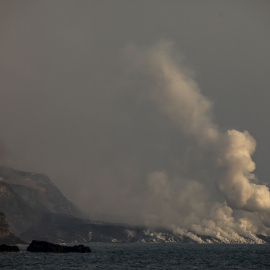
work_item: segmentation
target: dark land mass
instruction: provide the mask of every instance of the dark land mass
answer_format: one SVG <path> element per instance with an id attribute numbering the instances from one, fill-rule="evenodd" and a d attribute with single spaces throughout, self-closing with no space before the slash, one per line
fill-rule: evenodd
<path id="1" fill-rule="evenodd" d="M 221 243 L 220 239 L 211 236 L 191 234 L 188 236 L 176 234 L 169 230 L 164 228 L 151 228 L 143 226 L 133 226 L 125 224 L 115 224 L 103 222 L 97 222 L 87 219 L 75 205 L 68 200 L 46 175 L 38 173 L 26 172 L 6 167 L 0 166 L 0 213 L 0 244 L 19 244 L 24 242 L 20 239 L 29 242 L 35 239 L 57 243 L 85 242 L 152 242 L 196 243 L 196 236 L 200 237 L 204 243 Z M 262 235 L 256 235 L 266 243 L 270 243 L 270 237 Z M 252 239 L 245 238 L 247 243 L 255 243 Z"/>
<path id="2" fill-rule="evenodd" d="M 122 224 L 113 224 L 100 222 L 95 224 L 93 221 L 76 218 L 67 215 L 59 214 L 46 214 L 41 218 L 39 222 L 22 234 L 21 237 L 27 241 L 31 241 L 31 239 L 38 239 L 46 241 L 62 243 L 71 242 L 85 242 L 83 243 L 92 242 L 182 242 L 180 243 L 189 242 L 195 242 L 185 236 L 177 236 L 168 230 L 164 229 L 159 229 L 158 232 L 154 230 L 151 230 L 143 226 L 133 226 Z M 207 238 L 212 239 L 212 236 Z"/>
<path id="3" fill-rule="evenodd" d="M 83 253 L 90 253 L 91 251 L 91 249 L 90 248 L 83 245 L 67 246 L 65 246 L 48 242 L 44 241 L 41 241 L 33 240 L 29 246 L 28 245 L 27 251 L 32 252 L 42 252 L 49 253 L 47 252 L 60 253 L 68 253 L 72 252 Z"/>
<path id="4" fill-rule="evenodd" d="M 22 239 L 29 241 L 32 239 L 38 239 L 46 241 L 59 243 L 78 242 L 84 243 L 93 242 L 107 242 L 124 243 L 137 242 L 170 243 L 197 243 L 196 240 L 184 235 L 174 234 L 172 231 L 165 228 L 151 228 L 143 226 L 133 226 L 125 224 L 114 224 L 102 222 L 95 222 L 85 219 L 75 218 L 69 215 L 57 214 L 46 214 L 39 220 L 40 221 L 21 235 Z M 206 243 L 222 243 L 220 239 L 205 235 L 194 235 L 201 238 Z M 263 240 L 267 243 L 269 242 L 270 238 L 265 236 Z M 245 239 L 249 242 L 249 239 Z"/>
<path id="5" fill-rule="evenodd" d="M 1 244 L 0 247 L 0 252 L 18 252 L 20 251 L 18 247 L 16 246 L 12 246 L 4 244 Z"/>

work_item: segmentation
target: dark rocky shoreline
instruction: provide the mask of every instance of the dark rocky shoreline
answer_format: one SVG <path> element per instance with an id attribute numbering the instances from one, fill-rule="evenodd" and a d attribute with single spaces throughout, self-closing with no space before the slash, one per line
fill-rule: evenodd
<path id="1" fill-rule="evenodd" d="M 27 251 L 37 253 L 37 252 L 50 253 L 69 253 L 73 252 L 80 253 L 89 253 L 92 251 L 89 247 L 82 245 L 69 246 L 65 246 L 48 242 L 44 241 L 33 240 L 27 248 Z M 20 252 L 20 250 L 18 246 L 11 246 L 3 244 L 1 245 L 0 246 L 0 252 Z"/>
<path id="2" fill-rule="evenodd" d="M 0 247 L 0 252 L 19 252 L 20 250 L 18 246 L 10 246 L 5 244 L 1 244 Z"/>
<path id="3" fill-rule="evenodd" d="M 91 251 L 91 249 L 90 248 L 83 245 L 67 246 L 65 246 L 48 242 L 46 241 L 41 241 L 33 240 L 29 246 L 28 245 L 27 251 L 32 252 L 42 252 L 49 253 L 47 252 L 60 253 L 68 253 L 72 252 L 83 253 L 90 253 Z"/>

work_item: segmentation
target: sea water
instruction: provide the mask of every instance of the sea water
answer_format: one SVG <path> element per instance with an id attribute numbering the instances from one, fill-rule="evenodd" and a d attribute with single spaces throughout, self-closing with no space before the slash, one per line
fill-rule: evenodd
<path id="1" fill-rule="evenodd" d="M 137 269 L 234 269 L 270 269 L 270 245 L 236 245 L 214 244 L 178 244 L 130 243 L 126 244 L 114 243 L 89 243 L 92 252 L 87 254 L 73 253 L 58 254 L 48 253 L 31 253 L 26 251 L 26 246 L 21 246 L 21 252 L 17 253 L 0 253 L 0 269 Z"/>

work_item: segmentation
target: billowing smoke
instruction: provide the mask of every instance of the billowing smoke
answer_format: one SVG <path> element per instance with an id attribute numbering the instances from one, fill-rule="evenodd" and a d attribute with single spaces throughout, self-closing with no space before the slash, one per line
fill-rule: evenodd
<path id="1" fill-rule="evenodd" d="M 190 71 L 182 66 L 179 55 L 174 51 L 171 42 L 162 42 L 149 49 L 141 50 L 131 45 L 126 48 L 125 54 L 133 65 L 132 73 L 140 73 L 142 80 L 147 86 L 148 95 L 175 126 L 179 127 L 179 133 L 183 133 L 194 141 L 197 149 L 193 152 L 194 164 L 197 156 L 201 157 L 201 164 L 206 166 L 206 174 L 172 173 L 163 169 L 150 173 L 147 179 L 149 192 L 144 214 L 148 224 L 169 226 L 175 231 L 188 236 L 199 242 L 203 241 L 192 232 L 214 236 L 224 241 L 233 240 L 241 242 L 245 241 L 242 236 L 246 236 L 257 242 L 261 241 L 254 235 L 259 232 L 264 233 L 269 232 L 267 225 L 267 218 L 270 208 L 270 194 L 267 186 L 256 184 L 256 179 L 253 173 L 255 165 L 251 157 L 255 150 L 256 142 L 247 131 L 241 132 L 233 129 L 224 132 L 214 123 L 212 115 L 212 104 L 207 98 L 203 96 Z"/>
<path id="2" fill-rule="evenodd" d="M 268 187 L 264 185 L 258 185 L 251 182 L 255 178 L 252 173 L 255 169 L 255 163 L 252 161 L 251 156 L 255 150 L 255 140 L 251 137 L 247 131 L 241 132 L 234 130 L 229 130 L 227 133 L 223 135 L 225 142 L 217 162 L 226 169 L 224 175 L 219 181 L 219 189 L 226 199 L 229 205 L 236 209 L 242 209 L 248 211 L 260 211 L 270 210 L 270 195 Z"/>

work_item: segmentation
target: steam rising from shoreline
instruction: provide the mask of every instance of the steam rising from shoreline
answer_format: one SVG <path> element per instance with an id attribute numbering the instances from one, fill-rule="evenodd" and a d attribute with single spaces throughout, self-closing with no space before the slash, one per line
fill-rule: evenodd
<path id="1" fill-rule="evenodd" d="M 167 226 L 182 234 L 196 238 L 191 232 L 215 236 L 225 242 L 229 239 L 245 243 L 244 235 L 257 242 L 261 242 L 254 234 L 259 233 L 269 233 L 269 229 L 266 225 L 270 208 L 270 194 L 267 186 L 254 183 L 255 177 L 253 173 L 255 165 L 251 157 L 255 150 L 256 143 L 252 136 L 246 131 L 242 132 L 233 129 L 223 133 L 213 121 L 212 112 L 212 103 L 202 95 L 198 86 L 193 79 L 189 71 L 182 67 L 179 63 L 179 56 L 174 52 L 171 42 L 162 42 L 147 50 L 140 50 L 133 46 L 127 46 L 125 53 L 133 64 L 133 72 L 142 72 L 147 79 L 149 95 L 153 101 L 157 103 L 161 111 L 168 115 L 168 120 L 181 129 L 184 134 L 195 141 L 198 155 L 203 155 L 210 165 L 208 179 L 199 176 L 195 179 L 189 179 L 180 174 L 172 176 L 170 172 L 162 170 L 150 173 L 148 177 L 148 202 L 145 210 L 145 214 L 148 224 L 162 225 Z M 201 242 L 200 238 L 195 241 Z"/>

